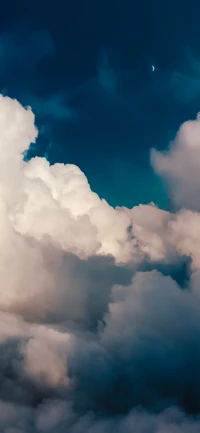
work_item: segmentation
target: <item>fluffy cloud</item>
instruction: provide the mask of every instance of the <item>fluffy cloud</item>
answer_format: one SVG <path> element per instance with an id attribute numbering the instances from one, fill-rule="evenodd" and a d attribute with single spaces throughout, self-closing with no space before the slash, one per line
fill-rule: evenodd
<path id="1" fill-rule="evenodd" d="M 200 148 L 199 144 L 200 128 L 200 123 L 198 117 L 197 120 L 185 122 L 180 128 L 175 139 L 171 144 L 168 151 L 163 153 L 157 151 L 153 149 L 151 155 L 152 164 L 156 173 L 162 176 L 169 189 L 169 194 L 176 207 L 183 208 L 183 207 L 198 211 L 200 210 L 199 193 L 200 178 L 199 169 Z"/>
<path id="2" fill-rule="evenodd" d="M 198 185 L 198 149 L 199 121 L 188 122 L 182 126 L 174 143 L 166 155 L 153 151 L 152 158 L 154 166 L 173 188 L 174 201 L 180 209 L 175 213 L 161 210 L 153 204 L 136 206 L 132 209 L 112 207 L 91 190 L 86 177 L 77 166 L 60 164 L 50 165 L 45 158 L 34 158 L 29 161 L 23 159 L 30 144 L 36 140 L 38 132 L 34 124 L 34 116 L 30 108 L 25 109 L 15 100 L 0 95 L 0 223 L 1 237 L 0 260 L 0 347 L 1 351 L 0 368 L 1 393 L 0 410 L 0 430 L 6 433 L 40 433 L 46 431 L 52 433 L 119 432 L 154 433 L 181 432 L 197 433 L 200 427 L 199 415 L 200 309 L 200 247 Z M 187 276 L 181 275 L 186 263 Z"/>

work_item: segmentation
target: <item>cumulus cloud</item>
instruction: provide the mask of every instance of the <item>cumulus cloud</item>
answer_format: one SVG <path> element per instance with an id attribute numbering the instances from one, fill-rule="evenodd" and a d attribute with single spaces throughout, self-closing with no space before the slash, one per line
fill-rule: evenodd
<path id="1" fill-rule="evenodd" d="M 199 164 L 200 148 L 199 144 L 200 124 L 198 117 L 197 120 L 189 121 L 185 122 L 180 128 L 175 139 L 171 144 L 167 152 L 159 152 L 153 149 L 151 153 L 151 158 L 154 169 L 164 180 L 168 187 L 170 196 L 174 204 L 178 208 L 183 208 L 183 207 L 198 211 L 200 210 L 200 206 L 198 198 L 199 194 Z"/>
<path id="2" fill-rule="evenodd" d="M 200 272 L 200 244 L 198 196 L 198 145 L 199 121 L 192 121 L 182 126 L 175 141 L 165 155 L 153 151 L 152 158 L 155 169 L 161 174 L 165 173 L 169 186 L 173 185 L 174 201 L 179 208 L 176 213 L 160 209 L 152 203 L 130 209 L 111 206 L 92 191 L 85 175 L 76 165 L 51 164 L 44 158 L 35 157 L 28 161 L 24 156 L 31 143 L 35 142 L 38 134 L 31 109 L 23 107 L 15 100 L 0 95 L 0 223 L 1 237 L 0 260 L 0 347 L 1 351 L 0 368 L 1 397 L 0 406 L 0 430 L 6 433 L 56 433 L 117 432 L 156 433 L 179 432 L 196 433 L 200 427 L 199 373 L 200 351 L 200 298 L 199 294 Z M 184 163 L 187 159 L 189 164 L 187 172 Z M 185 195 L 182 190 L 181 180 L 185 186 Z"/>

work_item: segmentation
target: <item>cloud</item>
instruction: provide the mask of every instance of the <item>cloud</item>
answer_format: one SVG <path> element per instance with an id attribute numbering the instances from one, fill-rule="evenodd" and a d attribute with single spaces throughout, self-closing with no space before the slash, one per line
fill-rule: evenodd
<path id="1" fill-rule="evenodd" d="M 42 97 L 31 95 L 26 95 L 26 98 L 24 98 L 24 102 L 29 100 L 31 103 L 32 109 L 36 112 L 38 117 L 43 118 L 48 118 L 56 120 L 66 120 L 66 119 L 70 120 L 74 120 L 76 117 L 75 109 L 74 111 L 68 104 L 68 100 L 67 102 L 63 101 L 63 98 L 59 95 L 56 94 L 51 96 L 46 97 Z M 67 95 L 65 95 L 65 99 L 67 99 Z"/>
<path id="2" fill-rule="evenodd" d="M 193 101 L 198 103 L 200 92 L 200 80 L 199 82 L 200 74 L 200 63 L 199 58 L 195 56 L 187 49 L 185 53 L 184 59 L 184 63 L 186 66 L 184 69 L 175 71 L 171 76 L 170 81 L 171 87 L 173 91 L 175 97 L 181 101 L 188 104 Z"/>
<path id="3" fill-rule="evenodd" d="M 109 63 L 108 56 L 105 50 L 102 50 L 101 53 L 99 61 L 97 79 L 98 85 L 106 92 L 111 94 L 116 93 L 117 81 L 117 77 L 114 70 L 110 67 Z"/>
<path id="4" fill-rule="evenodd" d="M 1 351 L 0 368 L 1 397 L 0 406 L 0 430 L 6 433 L 63 433 L 108 432 L 164 433 L 168 432 L 195 433 L 199 431 L 200 423 L 199 412 L 200 312 L 199 295 L 200 275 L 198 191 L 198 145 L 199 121 L 191 121 L 183 125 L 169 151 L 164 155 L 154 151 L 152 158 L 154 166 L 159 173 L 167 172 L 167 180 L 173 173 L 174 201 L 181 196 L 187 201 L 191 198 L 187 191 L 194 191 L 195 200 L 186 210 L 181 200 L 177 212 L 164 211 L 153 204 L 137 206 L 131 209 L 120 207 L 114 208 L 92 191 L 85 175 L 77 166 L 70 164 L 50 164 L 45 158 L 35 157 L 28 161 L 24 156 L 30 145 L 36 141 L 38 133 L 32 110 L 5 96 L 0 96 L 0 225 L 1 237 L 0 260 L 0 347 Z M 185 183 L 185 197 L 178 194 L 177 177 Z M 191 169 L 183 170 L 183 161 L 188 159 Z"/>
<path id="5" fill-rule="evenodd" d="M 24 26 L 14 28 L 1 34 L 0 39 L 0 55 L 1 69 L 0 73 L 1 83 L 1 92 L 5 95 L 11 94 L 19 99 L 23 105 L 27 104 L 31 106 L 36 114 L 38 122 L 44 124 L 45 119 L 57 120 L 68 119 L 74 119 L 75 111 L 71 109 L 67 92 L 61 93 L 57 90 L 53 93 L 49 91 L 45 93 L 41 87 L 41 82 L 43 82 L 43 70 L 48 67 L 51 68 L 50 61 L 54 53 L 54 42 L 49 32 L 44 29 L 34 29 L 31 27 Z"/>
<path id="6" fill-rule="evenodd" d="M 197 343 L 199 336 L 199 304 L 195 295 L 187 290 L 183 290 L 169 277 L 164 276 L 156 271 L 148 272 L 137 273 L 133 278 L 132 285 L 125 288 L 118 286 L 114 287 L 108 314 L 105 319 L 106 325 L 102 334 L 103 342 L 115 356 L 122 367 L 121 380 L 127 383 L 127 400 L 130 399 L 131 403 L 137 405 L 143 404 L 152 406 L 158 404 L 162 405 L 162 400 L 171 400 L 171 404 L 175 403 L 179 406 L 191 404 L 198 404 L 198 373 L 190 370 L 191 374 L 187 371 L 188 384 L 184 382 L 184 373 L 187 368 L 189 349 L 188 335 L 192 336 L 193 340 Z M 191 386 L 193 373 L 195 378 L 197 388 Z M 198 347 L 192 345 L 196 355 L 198 358 Z M 192 352 L 190 358 L 194 360 Z M 186 402 L 180 400 L 184 398 Z"/>
<path id="7" fill-rule="evenodd" d="M 167 152 L 159 152 L 153 149 L 151 153 L 151 159 L 154 169 L 165 181 L 168 187 L 170 196 L 175 206 L 179 208 L 185 207 L 194 210 L 199 211 L 200 207 L 198 199 L 199 191 L 199 183 L 200 179 L 199 174 L 199 159 L 200 149 L 199 145 L 200 123 L 198 119 L 191 121 L 187 121 L 181 126 L 175 139 L 171 144 Z"/>

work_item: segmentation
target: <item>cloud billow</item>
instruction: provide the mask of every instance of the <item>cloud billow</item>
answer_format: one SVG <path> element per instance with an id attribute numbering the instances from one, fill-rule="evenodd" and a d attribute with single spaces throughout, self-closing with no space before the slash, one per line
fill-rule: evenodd
<path id="1" fill-rule="evenodd" d="M 131 433 L 194 433 L 199 432 L 200 422 L 199 364 L 200 360 L 200 221 L 198 191 L 198 152 L 199 120 L 186 123 L 182 126 L 175 141 L 166 154 L 153 151 L 152 160 L 155 170 L 166 179 L 177 210 L 173 213 L 160 209 L 153 203 L 132 208 L 118 207 L 114 208 L 92 191 L 85 175 L 76 165 L 50 164 L 46 158 L 35 157 L 28 161 L 23 158 L 31 143 L 35 142 L 38 134 L 31 108 L 24 108 L 15 100 L 0 95 L 0 220 L 1 238 L 0 261 L 0 341 L 1 349 L 0 372 L 1 389 L 0 406 L 0 431 L 7 433 L 63 433 L 67 431 L 71 433 L 108 433 L 112 431 Z"/>

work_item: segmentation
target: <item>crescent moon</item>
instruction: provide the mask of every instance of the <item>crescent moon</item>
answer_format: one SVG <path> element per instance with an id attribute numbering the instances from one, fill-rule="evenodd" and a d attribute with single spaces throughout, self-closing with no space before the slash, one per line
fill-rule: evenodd
<path id="1" fill-rule="evenodd" d="M 155 66 L 153 64 L 152 66 L 152 72 L 156 71 L 155 70 Z"/>

